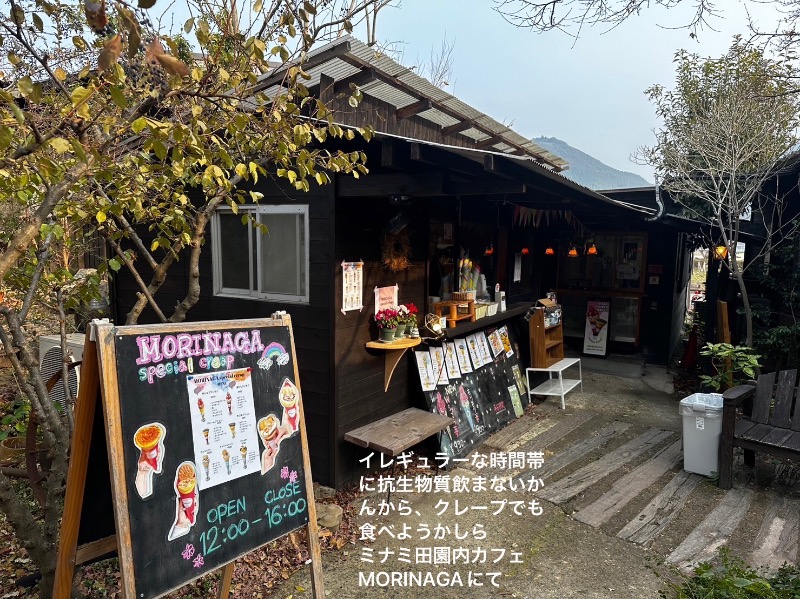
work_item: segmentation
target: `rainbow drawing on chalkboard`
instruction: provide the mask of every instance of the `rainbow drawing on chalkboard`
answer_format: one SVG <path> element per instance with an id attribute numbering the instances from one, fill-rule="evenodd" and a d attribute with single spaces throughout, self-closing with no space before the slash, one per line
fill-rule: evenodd
<path id="1" fill-rule="evenodd" d="M 160 422 L 153 422 L 139 427 L 133 437 L 133 443 L 140 450 L 135 481 L 135 487 L 137 492 L 142 499 L 149 497 L 153 492 L 153 474 L 161 474 L 163 458 L 165 453 L 163 442 L 167 430 Z"/>
<path id="2" fill-rule="evenodd" d="M 271 342 L 264 350 L 261 357 L 257 363 L 260 368 L 263 369 L 269 370 L 274 362 L 278 367 L 288 364 L 290 357 L 284 346 L 276 342 Z"/>
<path id="3" fill-rule="evenodd" d="M 175 520 L 167 536 L 167 540 L 171 541 L 189 533 L 190 529 L 194 526 L 199 507 L 199 494 L 197 488 L 197 474 L 194 462 L 184 461 L 177 467 L 174 482 L 174 489 L 176 496 L 176 511 Z"/>

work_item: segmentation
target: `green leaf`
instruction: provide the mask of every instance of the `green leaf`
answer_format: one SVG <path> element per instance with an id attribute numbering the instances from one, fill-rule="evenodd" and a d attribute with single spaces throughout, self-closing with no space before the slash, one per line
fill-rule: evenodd
<path id="1" fill-rule="evenodd" d="M 12 130 L 8 127 L 0 126 L 0 149 L 4 149 L 9 147 L 13 139 L 13 135 Z"/>
<path id="2" fill-rule="evenodd" d="M 33 88 L 34 84 L 30 76 L 26 76 L 18 81 L 17 86 L 22 96 L 27 97 L 33 94 Z"/>
<path id="3" fill-rule="evenodd" d="M 236 165 L 235 170 L 236 174 L 240 177 L 245 178 L 248 173 L 247 167 L 244 164 L 240 163 Z"/>
<path id="4" fill-rule="evenodd" d="M 139 117 L 131 124 L 131 128 L 136 134 L 140 134 L 147 126 L 147 121 L 145 117 Z"/>
<path id="5" fill-rule="evenodd" d="M 35 12 L 32 16 L 32 20 L 35 28 L 40 32 L 44 31 L 43 30 L 43 22 L 40 16 L 36 13 Z"/>
<path id="6" fill-rule="evenodd" d="M 157 0 L 138 0 L 138 4 L 139 8 L 146 9 L 152 8 L 156 3 Z"/>
<path id="7" fill-rule="evenodd" d="M 12 8 L 10 14 L 12 22 L 16 25 L 20 26 L 24 24 L 25 20 L 25 15 L 24 10 L 20 6 L 15 4 Z"/>
<path id="8" fill-rule="evenodd" d="M 116 272 L 120 270 L 122 265 L 120 261 L 116 258 L 113 258 L 108 261 L 109 268 Z"/>
<path id="9" fill-rule="evenodd" d="M 60 137 L 56 137 L 49 140 L 49 144 L 58 154 L 62 154 L 67 152 L 71 150 L 72 146 L 70 142 L 65 139 Z"/>
<path id="10" fill-rule="evenodd" d="M 185 33 L 190 33 L 194 26 L 194 17 L 188 19 L 185 23 L 183 28 Z"/>
<path id="11" fill-rule="evenodd" d="M 124 110 L 127 107 L 128 103 L 127 99 L 122 89 L 116 86 L 111 86 L 109 89 L 110 96 L 115 105 Z"/>
<path id="12" fill-rule="evenodd" d="M 348 99 L 348 103 L 351 107 L 355 108 L 357 107 L 359 103 L 357 99 L 353 96 L 351 94 Z"/>

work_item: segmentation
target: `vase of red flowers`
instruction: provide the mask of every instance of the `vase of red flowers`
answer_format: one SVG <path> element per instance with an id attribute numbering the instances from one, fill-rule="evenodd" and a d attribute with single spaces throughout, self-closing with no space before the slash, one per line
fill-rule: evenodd
<path id="1" fill-rule="evenodd" d="M 404 322 L 406 326 L 405 329 L 405 336 L 411 336 L 411 331 L 417 327 L 417 315 L 419 311 L 415 304 L 413 302 L 409 302 L 403 306 L 405 309 L 405 313 Z"/>
<path id="2" fill-rule="evenodd" d="M 385 308 L 377 312 L 375 316 L 375 321 L 379 328 L 380 332 L 380 336 L 379 340 L 383 342 L 390 342 L 394 340 L 398 322 L 398 313 L 396 309 L 392 308 Z"/>

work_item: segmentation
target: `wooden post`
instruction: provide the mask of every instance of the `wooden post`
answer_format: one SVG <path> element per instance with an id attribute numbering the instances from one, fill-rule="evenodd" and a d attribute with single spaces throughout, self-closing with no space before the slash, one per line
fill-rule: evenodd
<path id="1" fill-rule="evenodd" d="M 82 361 L 80 383 L 75 405 L 75 426 L 71 446 L 71 451 L 66 482 L 65 499 L 53 594 L 53 599 L 69 599 L 72 588 L 81 515 L 94 419 L 99 390 L 99 376 L 96 343 L 90 339 L 90 334 L 87 330 Z"/>
<path id="2" fill-rule="evenodd" d="M 232 562 L 221 568 L 222 575 L 218 587 L 217 599 L 228 599 L 231 585 L 234 568 L 234 562 Z"/>
<path id="3" fill-rule="evenodd" d="M 717 299 L 716 306 L 717 338 L 717 342 L 731 344 L 731 339 L 728 316 L 727 303 Z M 732 362 L 730 358 L 726 358 L 724 367 L 725 371 L 725 388 L 731 388 L 733 383 L 732 378 Z"/>

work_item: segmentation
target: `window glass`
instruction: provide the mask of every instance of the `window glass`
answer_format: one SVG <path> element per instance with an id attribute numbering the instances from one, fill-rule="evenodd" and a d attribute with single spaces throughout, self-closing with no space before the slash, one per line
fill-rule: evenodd
<path id="1" fill-rule="evenodd" d="M 250 290 L 250 266 L 248 234 L 249 225 L 242 225 L 241 216 L 230 213 L 219 213 L 219 235 L 217 241 L 221 254 L 220 269 L 222 288 Z"/>
<path id="2" fill-rule="evenodd" d="M 265 293 L 274 293 L 294 295 L 304 294 L 304 272 L 301 264 L 304 260 L 304 242 L 301 232 L 301 214 L 260 214 L 260 222 L 268 228 L 265 232 L 260 233 L 260 259 L 261 291 Z"/>

